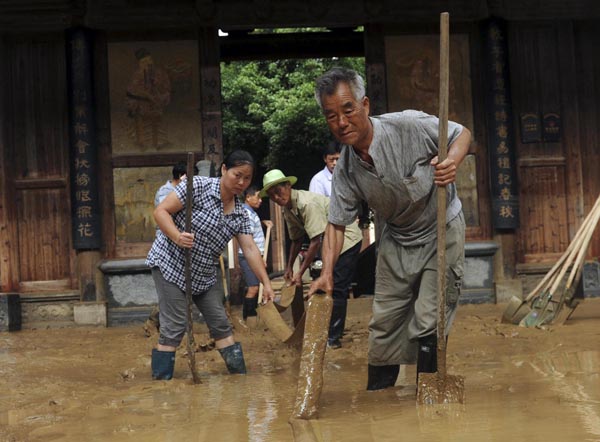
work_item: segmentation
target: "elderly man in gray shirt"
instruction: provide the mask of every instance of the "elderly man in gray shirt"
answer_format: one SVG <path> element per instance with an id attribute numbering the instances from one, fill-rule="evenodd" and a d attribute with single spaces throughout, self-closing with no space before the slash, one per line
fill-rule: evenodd
<path id="1" fill-rule="evenodd" d="M 448 265 L 446 276 L 448 283 L 446 340 L 455 315 L 463 276 L 465 223 L 455 185 L 456 171 L 468 151 L 471 137 L 469 130 L 454 122 L 448 124 L 448 158 L 438 164 L 438 118 L 421 112 L 407 111 L 369 117 L 369 99 L 365 95 L 364 81 L 355 71 L 335 67 L 317 79 L 315 95 L 331 132 L 344 145 L 333 179 L 328 223 L 323 244 L 323 268 L 321 277 L 312 284 L 309 295 L 332 287 L 332 272 L 340 252 L 345 228 L 355 221 L 362 202 L 366 202 L 374 211 L 382 229 L 378 247 L 376 282 L 372 319 L 369 325 L 368 390 L 378 390 L 395 385 L 400 364 L 417 364 L 417 372 L 437 372 L 436 348 L 437 288 L 436 193 L 439 187 L 448 193 L 446 258 Z"/>

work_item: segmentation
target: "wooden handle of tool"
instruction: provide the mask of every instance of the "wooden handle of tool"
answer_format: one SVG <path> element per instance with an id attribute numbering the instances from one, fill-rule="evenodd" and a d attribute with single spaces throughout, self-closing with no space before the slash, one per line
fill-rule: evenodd
<path id="1" fill-rule="evenodd" d="M 229 297 L 225 268 L 223 255 L 219 255 L 219 262 L 222 275 L 222 282 L 225 296 L 228 300 Z"/>
<path id="2" fill-rule="evenodd" d="M 271 230 L 271 226 L 267 226 L 267 231 L 265 237 L 265 245 L 263 257 L 263 261 L 266 265 L 269 247 Z M 263 295 L 264 287 L 262 283 L 259 284 L 258 300 L 258 304 L 261 305 L 262 303 L 262 299 Z"/>
<path id="3" fill-rule="evenodd" d="M 579 244 L 579 241 L 583 235 L 586 228 L 592 220 L 593 214 L 596 210 L 600 210 L 600 197 L 598 197 L 590 213 L 586 216 L 571 242 L 565 251 L 559 259 L 546 274 L 534 289 L 525 297 L 524 302 L 529 302 L 540 293 L 548 289 L 554 282 L 556 280 L 557 272 L 565 262 L 570 255 L 572 251 L 576 249 Z"/>
<path id="4" fill-rule="evenodd" d="M 441 377 L 446 376 L 446 341 L 445 337 L 446 295 L 446 226 L 447 196 L 445 187 L 441 186 L 437 188 L 437 270 L 438 302 L 437 311 L 438 315 L 437 332 L 437 355 L 438 371 Z M 440 82 L 439 91 L 439 123 L 438 164 L 445 160 L 447 155 L 448 129 L 449 74 L 449 14 L 445 12 L 440 15 L 440 68 L 439 78 Z"/>
<path id="5" fill-rule="evenodd" d="M 574 247 L 572 249 L 569 253 L 565 253 L 567 256 L 565 261 L 558 275 L 555 279 L 549 291 L 549 295 L 551 296 L 555 293 L 568 269 L 575 261 L 580 249 L 584 243 L 585 239 L 585 233 L 589 227 L 589 223 L 574 243 Z"/>
<path id="6" fill-rule="evenodd" d="M 579 270 L 580 266 L 582 266 L 584 259 L 587 254 L 587 251 L 597 225 L 600 218 L 600 206 L 595 211 L 591 212 L 593 216 L 590 223 L 586 227 L 584 234 L 582 244 L 566 284 L 565 289 L 566 291 L 570 288 L 575 276 Z"/>
<path id="7" fill-rule="evenodd" d="M 194 384 L 201 383 L 200 379 L 197 374 L 195 362 L 195 350 L 193 330 L 192 305 L 191 260 L 191 249 L 185 248 L 185 283 L 187 306 L 187 348 L 189 364 Z M 193 202 L 193 188 L 194 166 L 194 152 L 188 152 L 187 159 L 186 184 L 185 213 L 185 222 L 184 231 L 190 233 L 191 231 L 192 210 Z"/>
<path id="8" fill-rule="evenodd" d="M 187 159 L 186 182 L 185 214 L 185 224 L 184 228 L 185 232 L 190 233 L 191 231 L 192 210 L 193 202 L 193 176 L 194 156 L 193 152 L 188 152 Z M 191 302 L 191 249 L 185 249 L 185 273 L 186 295 Z"/>

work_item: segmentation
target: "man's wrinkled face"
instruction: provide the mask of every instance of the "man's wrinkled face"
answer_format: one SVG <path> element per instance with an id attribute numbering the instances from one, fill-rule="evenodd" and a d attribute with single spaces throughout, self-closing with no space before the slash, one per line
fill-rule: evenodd
<path id="1" fill-rule="evenodd" d="M 338 153 L 337 153 L 329 155 L 325 155 L 324 160 L 329 171 L 329 172 L 333 173 L 333 171 L 339 158 L 340 158 L 340 154 Z"/>
<path id="2" fill-rule="evenodd" d="M 359 100 L 355 99 L 348 84 L 344 83 L 340 83 L 335 92 L 331 95 L 323 95 L 321 99 L 322 108 L 326 121 L 331 132 L 337 140 L 344 144 L 355 146 L 359 146 L 363 143 L 368 143 L 370 129 L 369 110 L 369 100 L 366 96 Z"/>
<path id="3" fill-rule="evenodd" d="M 267 191 L 267 194 L 272 201 L 278 205 L 284 207 L 291 207 L 291 186 L 290 182 L 285 182 L 274 186 Z"/>

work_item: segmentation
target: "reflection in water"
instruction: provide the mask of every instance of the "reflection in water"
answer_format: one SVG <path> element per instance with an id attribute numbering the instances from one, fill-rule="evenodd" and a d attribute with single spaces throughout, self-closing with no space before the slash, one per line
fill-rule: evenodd
<path id="1" fill-rule="evenodd" d="M 277 417 L 278 413 L 277 401 L 273 393 L 275 390 L 272 380 L 272 376 L 261 376 L 260 386 L 249 394 L 248 405 L 246 412 L 248 421 L 248 442 L 258 442 L 268 440 L 269 432 L 271 425 Z"/>
<path id="2" fill-rule="evenodd" d="M 531 367 L 542 376 L 550 380 L 552 389 L 560 395 L 561 401 L 576 410 L 586 431 L 600 439 L 600 396 L 598 388 L 598 379 L 600 371 L 600 352 L 594 351 L 586 351 L 584 352 L 576 352 L 564 353 L 554 357 L 540 357 L 539 362 L 535 361 L 530 362 Z"/>

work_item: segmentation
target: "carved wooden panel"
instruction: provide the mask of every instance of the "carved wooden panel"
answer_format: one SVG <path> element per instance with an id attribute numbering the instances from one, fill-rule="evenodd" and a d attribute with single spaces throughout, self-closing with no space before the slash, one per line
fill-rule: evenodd
<path id="1" fill-rule="evenodd" d="M 524 262 L 531 262 L 542 261 L 547 258 L 554 257 L 563 252 L 567 248 L 569 241 L 567 230 L 567 210 L 565 190 L 565 175 L 563 166 L 553 166 L 543 167 L 521 167 L 520 181 L 521 197 L 522 197 L 521 216 L 523 220 L 520 235 L 521 251 Z"/>
<path id="2" fill-rule="evenodd" d="M 18 251 L 20 259 L 20 282 L 63 280 L 65 288 L 69 288 L 71 251 L 70 244 L 70 219 L 69 198 L 65 187 L 50 189 L 19 189 L 16 194 L 18 229 Z"/>

